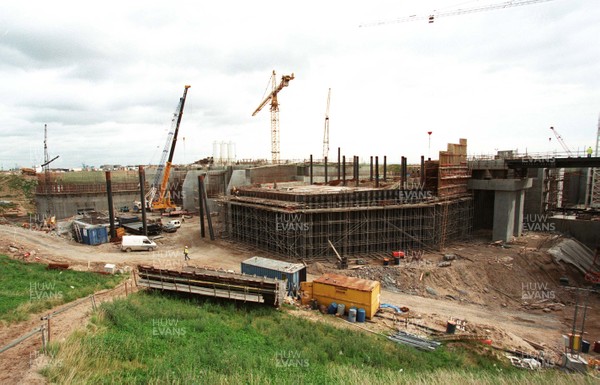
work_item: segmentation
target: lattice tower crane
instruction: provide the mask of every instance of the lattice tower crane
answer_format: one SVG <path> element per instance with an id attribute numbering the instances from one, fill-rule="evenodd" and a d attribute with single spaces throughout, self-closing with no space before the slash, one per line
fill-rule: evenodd
<path id="1" fill-rule="evenodd" d="M 276 75 L 275 70 L 273 70 L 271 79 L 272 87 L 272 91 L 261 103 L 251 116 L 255 116 L 270 100 L 271 104 L 271 143 L 272 163 L 275 164 L 279 163 L 280 157 L 280 146 L 279 113 L 279 105 L 277 95 L 284 87 L 288 86 L 289 82 L 294 79 L 294 74 L 288 75 L 283 75 L 280 83 L 276 86 Z"/>

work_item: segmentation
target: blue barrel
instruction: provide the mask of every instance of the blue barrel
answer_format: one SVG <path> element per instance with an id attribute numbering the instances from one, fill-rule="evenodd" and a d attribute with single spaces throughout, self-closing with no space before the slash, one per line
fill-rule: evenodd
<path id="1" fill-rule="evenodd" d="M 447 326 L 446 333 L 449 334 L 454 334 L 456 330 L 456 323 L 453 321 L 449 321 L 447 322 Z"/>
<path id="2" fill-rule="evenodd" d="M 357 310 L 357 322 L 365 322 L 366 318 L 366 313 L 365 309 L 361 308 Z"/>
<path id="3" fill-rule="evenodd" d="M 590 347 L 590 342 L 585 340 L 582 340 L 581 351 L 583 353 L 589 353 Z"/>
<path id="4" fill-rule="evenodd" d="M 339 305 L 338 303 L 336 315 L 339 316 L 343 316 L 345 312 L 345 304 L 341 303 Z"/>
<path id="5" fill-rule="evenodd" d="M 316 299 L 312 299 L 311 302 L 311 306 L 312 310 L 318 310 L 319 306 L 318 305 L 318 301 Z"/>
<path id="6" fill-rule="evenodd" d="M 327 313 L 330 314 L 335 314 L 337 310 L 338 306 L 337 303 L 333 302 L 329 305 Z"/>
<path id="7" fill-rule="evenodd" d="M 356 322 L 356 318 L 357 310 L 355 307 L 353 307 L 349 309 L 349 313 L 348 320 L 350 322 Z"/>

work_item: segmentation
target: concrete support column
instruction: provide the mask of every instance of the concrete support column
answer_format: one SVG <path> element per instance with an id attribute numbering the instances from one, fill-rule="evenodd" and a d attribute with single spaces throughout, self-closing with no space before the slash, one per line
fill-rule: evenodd
<path id="1" fill-rule="evenodd" d="M 532 178 L 525 178 L 523 179 L 470 179 L 467 185 L 470 190 L 481 190 L 494 191 L 494 202 L 492 240 L 506 242 L 510 241 L 513 235 L 518 236 L 522 234 L 523 226 L 525 195 L 525 190 L 532 187 Z"/>
<path id="2" fill-rule="evenodd" d="M 521 236 L 523 231 L 524 213 L 525 194 L 525 190 L 519 190 L 515 192 L 515 208 L 514 225 L 514 229 L 513 236 L 517 237 Z"/>
<path id="3" fill-rule="evenodd" d="M 494 208 L 494 224 L 493 228 L 492 241 L 501 241 L 506 242 L 510 241 L 513 235 L 515 226 L 515 208 L 516 195 L 514 191 L 500 191 L 495 191 Z"/>

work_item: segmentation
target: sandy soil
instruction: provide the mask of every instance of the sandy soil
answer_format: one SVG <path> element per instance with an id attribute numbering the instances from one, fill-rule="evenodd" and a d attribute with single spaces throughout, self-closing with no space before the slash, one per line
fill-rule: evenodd
<path id="1" fill-rule="evenodd" d="M 381 302 L 410 308 L 407 318 L 443 332 L 449 319 L 458 319 L 467 321 L 467 331 L 492 339 L 494 345 L 536 353 L 534 347 L 527 340 L 545 347 L 545 353 L 557 357 L 562 348 L 561 334 L 569 333 L 572 327 L 575 299 L 574 293 L 561 287 L 558 282 L 559 277 L 568 277 L 573 284 L 584 285 L 583 276 L 568 266 L 555 263 L 545 250 L 557 241 L 540 234 L 529 234 L 506 248 L 480 241 L 452 245 L 443 253 L 428 253 L 413 261 L 405 261 L 399 266 L 382 267 L 379 260 L 367 259 L 367 265 L 350 270 L 338 271 L 332 263 L 316 263 L 309 266 L 309 279 L 327 271 L 380 280 L 382 284 Z M 274 257 L 266 253 L 220 239 L 214 241 L 200 238 L 197 217 L 185 222 L 180 230 L 156 240 L 159 248 L 152 252 L 121 252 L 118 245 L 87 246 L 47 233 L 0 225 L 0 252 L 20 259 L 28 252 L 30 262 L 68 262 L 72 269 L 98 271 L 107 263 L 114 263 L 119 268 L 148 264 L 163 268 L 180 269 L 183 265 L 183 246 L 189 246 L 191 259 L 190 265 L 211 267 L 240 271 L 240 261 L 255 255 Z M 0 355 L 0 383 L 43 383 L 44 379 L 35 372 L 46 363 L 43 359 L 34 357 L 41 344 L 40 338 L 34 338 Z M 90 303 L 84 303 L 61 314 L 52 320 L 52 335 L 55 340 L 64 338 L 77 328 L 85 326 L 90 314 Z M 0 347 L 40 325 L 40 315 L 34 315 L 27 321 L 7 326 L 0 326 Z M 590 341 L 600 340 L 600 315 L 597 310 L 600 302 L 597 295 L 590 295 L 585 327 L 586 333 L 584 338 Z M 389 319 L 375 319 L 375 323 L 366 323 L 365 327 L 380 331 L 402 328 L 402 322 L 393 322 L 393 315 L 386 313 Z M 523 295 L 533 287 L 544 294 L 552 293 L 551 298 L 522 299 Z M 452 253 L 458 255 L 449 267 L 438 267 L 443 254 Z M 124 294 L 124 287 L 99 296 L 103 301 Z M 292 312 L 305 317 L 319 319 L 315 312 L 301 310 Z"/>

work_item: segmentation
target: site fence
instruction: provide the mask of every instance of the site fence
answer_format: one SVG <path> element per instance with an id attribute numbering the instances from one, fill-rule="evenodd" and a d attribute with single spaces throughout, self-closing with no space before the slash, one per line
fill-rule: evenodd
<path id="1" fill-rule="evenodd" d="M 105 295 L 123 287 L 125 288 L 125 297 L 132 291 L 133 287 L 131 282 L 128 281 L 108 291 L 93 294 L 89 296 L 70 303 L 60 309 L 47 314 L 46 316 L 41 317 L 41 320 L 46 322 L 26 334 L 19 337 L 4 346 L 0 347 L 0 354 L 5 352 L 14 347 L 26 341 L 39 335 L 41 339 L 41 351 L 46 354 L 47 348 L 51 340 L 51 319 L 66 311 L 90 300 L 90 304 L 93 311 L 97 311 L 96 295 Z"/>

